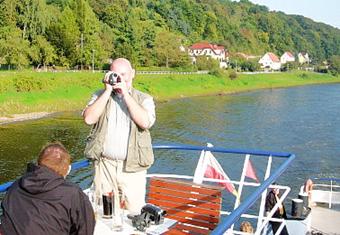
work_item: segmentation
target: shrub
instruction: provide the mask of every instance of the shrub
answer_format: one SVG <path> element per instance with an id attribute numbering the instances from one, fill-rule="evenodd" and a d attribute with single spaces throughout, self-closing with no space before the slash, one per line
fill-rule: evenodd
<path id="1" fill-rule="evenodd" d="M 238 77 L 238 73 L 237 75 L 236 71 L 232 70 L 229 74 L 229 78 L 232 80 L 236 79 Z"/>
<path id="2" fill-rule="evenodd" d="M 214 69 L 219 68 L 219 62 L 216 60 L 209 57 L 203 56 L 198 56 L 196 59 L 196 65 L 199 71 L 200 70 L 208 70 L 212 71 Z"/>
<path id="3" fill-rule="evenodd" d="M 13 90 L 13 83 L 12 79 L 8 78 L 0 78 L 0 93 L 6 92 L 11 90 L 12 88 Z"/>
<path id="4" fill-rule="evenodd" d="M 288 62 L 284 64 L 283 63 L 280 70 L 283 71 L 290 71 L 298 68 L 298 63 L 296 62 Z"/>
<path id="5" fill-rule="evenodd" d="M 247 71 L 254 72 L 258 70 L 259 68 L 259 63 L 258 65 L 257 61 L 249 60 L 248 61 L 244 61 L 240 63 L 240 66 L 242 71 Z"/>
<path id="6" fill-rule="evenodd" d="M 317 66 L 315 69 L 316 72 L 323 73 L 328 73 L 328 68 L 325 66 Z"/>
<path id="7" fill-rule="evenodd" d="M 213 75 L 217 77 L 223 77 L 225 74 L 223 69 L 218 68 L 214 68 L 210 70 L 209 73 L 209 74 Z"/>
<path id="8" fill-rule="evenodd" d="M 300 74 L 298 76 L 304 79 L 307 78 L 308 78 L 308 74 L 304 73 Z"/>
<path id="9" fill-rule="evenodd" d="M 48 81 L 45 79 L 37 77 L 36 78 L 23 76 L 22 77 L 18 77 L 14 79 L 14 86 L 17 92 L 23 92 L 38 91 L 45 90 L 48 86 Z"/>

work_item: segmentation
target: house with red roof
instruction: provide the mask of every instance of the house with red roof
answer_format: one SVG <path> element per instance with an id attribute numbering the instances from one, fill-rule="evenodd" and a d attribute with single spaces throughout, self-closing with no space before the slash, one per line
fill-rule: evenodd
<path id="1" fill-rule="evenodd" d="M 227 63 L 229 59 L 228 54 L 224 46 L 214 45 L 216 44 L 211 44 L 207 42 L 200 42 L 194 44 L 188 48 L 188 52 L 194 64 L 195 62 L 196 64 L 196 58 L 200 56 L 206 56 L 207 58 L 211 58 L 219 61 L 220 65 L 221 68 L 225 68 L 227 67 Z"/>
<path id="2" fill-rule="evenodd" d="M 288 62 L 293 62 L 295 61 L 295 57 L 291 52 L 287 51 L 288 52 L 284 52 L 280 58 L 281 64 L 284 64 Z"/>
<path id="3" fill-rule="evenodd" d="M 267 52 L 262 58 L 261 57 L 258 63 L 261 64 L 261 68 L 266 69 L 276 70 L 280 70 L 281 66 L 281 64 L 280 60 L 278 56 L 271 52 Z"/>

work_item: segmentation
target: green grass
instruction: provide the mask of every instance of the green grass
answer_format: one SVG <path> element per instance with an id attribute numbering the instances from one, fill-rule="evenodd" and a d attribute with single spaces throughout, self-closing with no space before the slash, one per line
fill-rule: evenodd
<path id="1" fill-rule="evenodd" d="M 326 74 L 320 74 L 308 72 L 297 72 L 285 73 L 255 74 L 241 74 L 234 80 L 230 80 L 229 77 L 216 77 L 212 75 L 144 75 L 140 75 L 135 82 L 135 86 L 152 94 L 159 101 L 176 98 L 201 95 L 222 94 L 226 94 L 258 89 L 296 86 L 310 84 L 329 83 L 340 82 L 340 76 L 336 77 Z"/>
<path id="2" fill-rule="evenodd" d="M 94 91 L 102 88 L 103 84 L 100 82 L 104 73 L 78 72 L 73 72 L 41 73 L 29 71 L 22 71 L 20 72 L 0 72 L 0 116 L 9 116 L 13 114 L 45 111 L 50 112 L 80 110 L 85 106 L 91 95 Z M 176 98 L 217 94 L 226 94 L 257 89 L 285 87 L 313 84 L 340 82 L 340 77 L 335 77 L 330 75 L 296 71 L 296 72 L 268 74 L 255 74 L 251 75 L 241 74 L 234 80 L 230 80 L 228 76 L 222 77 L 217 77 L 209 74 L 203 75 L 138 75 L 134 83 L 135 87 L 154 96 L 157 101 L 162 101 Z"/>

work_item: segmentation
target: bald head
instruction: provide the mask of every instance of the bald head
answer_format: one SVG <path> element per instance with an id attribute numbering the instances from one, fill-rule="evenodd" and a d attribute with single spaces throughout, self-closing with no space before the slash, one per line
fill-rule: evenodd
<path id="1" fill-rule="evenodd" d="M 111 64 L 110 68 L 112 71 L 112 68 L 117 67 L 121 67 L 119 66 L 125 67 L 130 70 L 132 70 L 132 66 L 130 62 L 130 61 L 125 58 L 118 58 L 114 60 L 113 61 Z"/>
<path id="2" fill-rule="evenodd" d="M 47 167 L 55 172 L 60 175 L 64 177 L 67 175 L 69 169 L 70 163 L 70 156 L 68 152 L 64 146 L 60 143 L 51 143 L 44 147 L 41 151 L 38 158 L 38 165 L 42 165 Z"/>

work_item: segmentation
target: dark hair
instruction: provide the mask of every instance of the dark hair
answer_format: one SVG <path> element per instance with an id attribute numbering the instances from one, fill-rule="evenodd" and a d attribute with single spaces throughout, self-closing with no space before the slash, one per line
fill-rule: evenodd
<path id="1" fill-rule="evenodd" d="M 58 142 L 54 142 L 56 143 L 50 143 L 43 147 L 39 155 L 38 160 L 38 165 L 42 165 L 47 167 L 63 177 L 66 176 L 68 171 L 71 159 L 71 158 L 68 152 L 64 146 L 60 143 Z"/>

